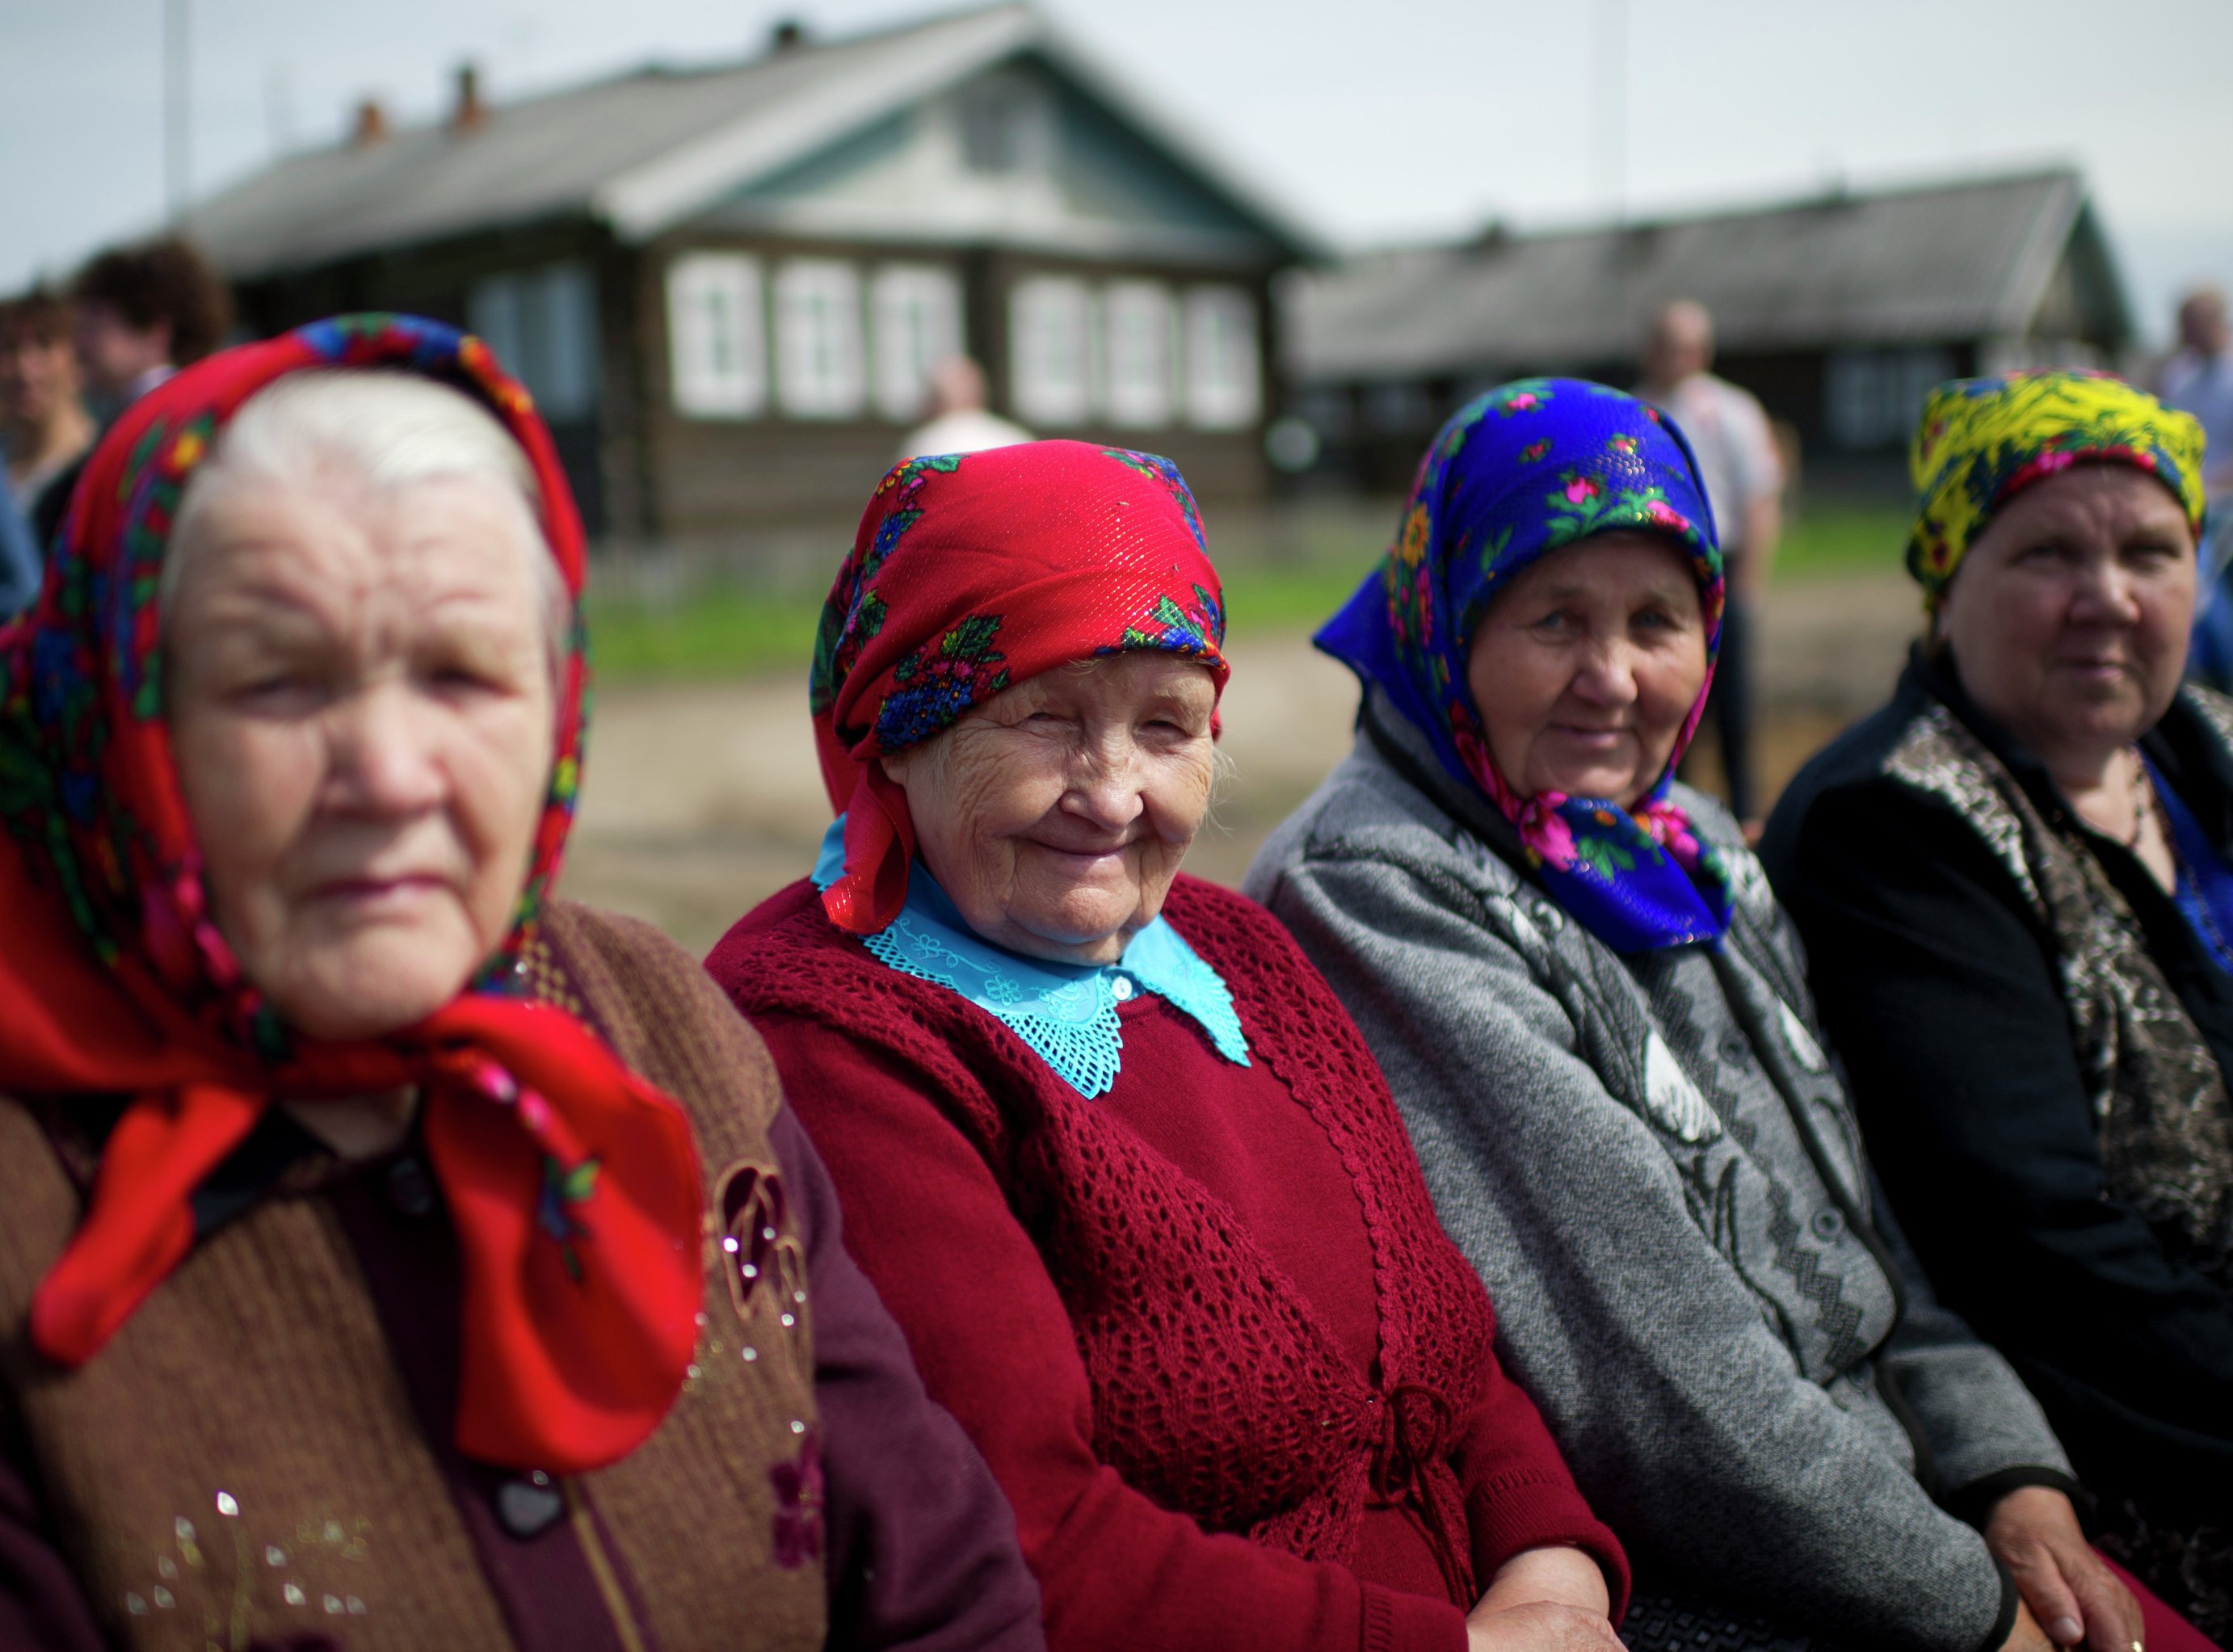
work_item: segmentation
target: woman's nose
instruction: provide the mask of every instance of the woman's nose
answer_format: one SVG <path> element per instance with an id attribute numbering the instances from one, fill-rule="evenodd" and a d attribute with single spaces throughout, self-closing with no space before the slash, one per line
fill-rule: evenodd
<path id="1" fill-rule="evenodd" d="M 1593 706 L 1625 706 L 1637 697 L 1633 653 L 1624 640 L 1611 639 L 1594 643 L 1585 650 L 1569 686 L 1570 691 Z"/>
<path id="2" fill-rule="evenodd" d="M 339 702 L 330 712 L 329 750 L 338 804 L 353 811 L 383 816 L 414 814 L 439 805 L 445 796 L 444 770 L 438 759 L 436 719 L 400 685 L 381 684 L 368 687 Z"/>
<path id="3" fill-rule="evenodd" d="M 2113 556 L 2089 564 L 2080 580 L 2072 604 L 2072 618 L 2088 623 L 2129 625 L 2137 622 L 2141 613 L 2135 578 Z"/>
<path id="4" fill-rule="evenodd" d="M 1128 737 L 1114 736 L 1089 744 L 1074 764 L 1064 804 L 1100 828 L 1114 830 L 1128 825 L 1144 810 L 1139 781 L 1138 748 Z"/>

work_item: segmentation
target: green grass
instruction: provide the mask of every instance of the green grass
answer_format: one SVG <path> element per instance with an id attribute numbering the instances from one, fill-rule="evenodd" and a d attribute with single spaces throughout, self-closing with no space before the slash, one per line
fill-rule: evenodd
<path id="1" fill-rule="evenodd" d="M 1892 506 L 1824 505 L 1795 518 L 1788 525 L 1772 575 L 1778 582 L 1819 576 L 1880 572 L 1904 578 L 1903 551 L 1912 517 L 1905 511 Z"/>
<path id="2" fill-rule="evenodd" d="M 591 600 L 588 615 L 593 659 L 600 681 L 611 682 L 718 678 L 804 671 L 811 654 L 821 602 L 800 594 L 774 594 L 726 585 L 696 593 L 668 608 L 654 609 L 628 600 Z"/>
<path id="3" fill-rule="evenodd" d="M 609 683 L 695 680 L 803 672 L 811 658 L 821 598 L 801 591 L 767 591 L 732 584 L 713 586 L 661 608 L 623 598 L 591 599 L 589 619 L 599 679 Z M 1224 569 L 1229 623 L 1234 635 L 1305 631 L 1325 621 L 1354 590 L 1377 554 L 1377 542 L 1353 516 L 1298 535 L 1303 554 L 1287 561 L 1242 555 Z M 1903 511 L 1885 507 L 1824 506 L 1790 524 L 1774 573 L 1778 582 L 1876 571 L 1898 578 L 1908 520 Z"/>

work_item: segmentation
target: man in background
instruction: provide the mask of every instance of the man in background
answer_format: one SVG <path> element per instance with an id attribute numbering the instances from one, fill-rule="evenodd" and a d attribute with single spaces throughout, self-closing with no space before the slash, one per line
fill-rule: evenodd
<path id="1" fill-rule="evenodd" d="M 1753 822 L 1757 808 L 1753 767 L 1753 627 L 1781 533 L 1783 469 L 1763 407 L 1751 393 L 1711 374 L 1715 342 L 1711 317 L 1702 305 L 1687 300 L 1670 303 L 1657 315 L 1645 346 L 1640 396 L 1670 417 L 1692 446 L 1717 529 L 1728 576 L 1719 662 L 1709 700 L 1722 756 L 1728 804 L 1741 822 Z"/>
<path id="2" fill-rule="evenodd" d="M 2205 437 L 2204 481 L 2209 505 L 2200 555 L 2198 600 L 2188 663 L 2188 677 L 2221 691 L 2233 689 L 2233 589 L 2229 589 L 2227 562 L 2233 557 L 2233 328 L 2229 328 L 2227 297 L 2220 289 L 2201 288 L 2189 293 L 2179 306 L 2177 318 L 2180 346 L 2161 369 L 2156 390 L 2164 404 L 2191 413 L 2203 426 Z"/>
<path id="3" fill-rule="evenodd" d="M 988 411 L 986 376 L 976 361 L 955 354 L 939 361 L 931 372 L 929 421 L 907 435 L 897 459 L 980 451 L 1020 444 L 1034 439 L 1027 430 Z"/>
<path id="4" fill-rule="evenodd" d="M 2166 361 L 2159 378 L 2158 396 L 2165 404 L 2192 413 L 2203 426 L 2206 438 L 2204 483 L 2213 512 L 2223 511 L 2233 502 L 2233 326 L 2229 326 L 2228 302 L 2223 290 L 2206 287 L 2188 294 L 2177 312 L 2181 348 Z"/>
<path id="5" fill-rule="evenodd" d="M 72 341 L 72 314 L 68 302 L 49 291 L 37 289 L 0 302 L 0 457 L 15 503 L 27 522 L 37 513 L 42 495 L 90 446 L 97 428 L 81 400 L 81 378 Z"/>
<path id="6" fill-rule="evenodd" d="M 222 344 L 231 322 L 231 304 L 225 285 L 194 250 L 180 239 L 168 238 L 98 254 L 78 273 L 70 288 L 75 310 L 75 342 L 85 391 L 104 421 L 111 420 L 140 395 Z M 50 544 L 60 525 L 78 465 L 48 486 L 34 521 L 42 545 Z"/>

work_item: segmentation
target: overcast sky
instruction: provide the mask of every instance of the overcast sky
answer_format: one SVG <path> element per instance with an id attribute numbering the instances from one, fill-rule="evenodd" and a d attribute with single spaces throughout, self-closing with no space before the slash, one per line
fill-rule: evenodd
<path id="1" fill-rule="evenodd" d="M 1075 40 L 1338 248 L 1474 232 L 1491 216 L 1523 224 L 1589 218 L 1615 204 L 1642 212 L 1809 192 L 1838 178 L 1859 185 L 2059 159 L 2076 161 L 2092 183 L 2145 327 L 2159 334 L 2171 294 L 2201 277 L 2233 286 L 2233 9 L 2225 0 L 2165 0 L 2104 8 L 2095 0 L 1873 0 L 1833 6 L 1781 0 L 1043 0 Z M 205 193 L 255 169 L 281 149 L 332 142 L 357 99 L 375 94 L 406 120 L 438 112 L 457 62 L 475 59 L 497 101 L 656 60 L 706 62 L 758 50 L 778 16 L 831 36 L 948 8 L 895 0 L 804 0 L 791 5 L 702 0 L 185 0 L 191 12 L 192 185 Z M 0 291 L 68 269 L 102 242 L 153 228 L 163 213 L 162 0 L 0 0 Z"/>

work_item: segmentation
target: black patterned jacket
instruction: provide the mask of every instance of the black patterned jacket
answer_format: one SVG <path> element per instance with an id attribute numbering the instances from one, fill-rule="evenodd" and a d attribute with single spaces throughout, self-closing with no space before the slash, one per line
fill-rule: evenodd
<path id="1" fill-rule="evenodd" d="M 1862 1122 L 1894 1206 L 1942 1296 L 2008 1355 L 2041 1399 L 2088 1485 L 2174 1519 L 2228 1521 L 2233 1501 L 2233 1109 L 2223 1077 L 2233 1057 L 2233 979 L 2132 852 L 2084 826 L 2041 764 L 1970 703 L 1953 673 L 1917 654 L 1887 707 L 1848 732 L 1801 771 L 1774 812 L 1762 854 L 1806 940 L 1826 1024 L 1850 1068 Z M 2233 701 L 2190 686 L 2141 744 L 2158 770 L 2222 849 L 2233 851 Z"/>

